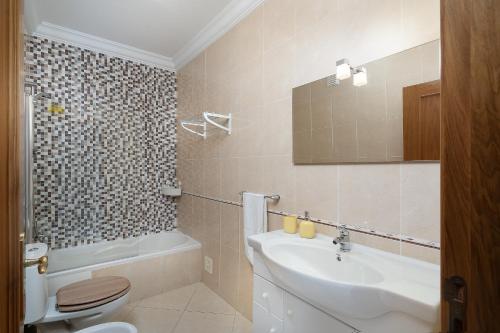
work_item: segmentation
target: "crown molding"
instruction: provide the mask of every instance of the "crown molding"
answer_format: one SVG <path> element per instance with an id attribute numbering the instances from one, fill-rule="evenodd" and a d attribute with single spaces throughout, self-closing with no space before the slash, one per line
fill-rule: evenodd
<path id="1" fill-rule="evenodd" d="M 260 5 L 265 0 L 233 0 L 218 14 L 192 39 L 173 56 L 173 61 L 177 69 L 181 68 L 193 59 L 206 48 L 238 23 Z"/>
<path id="2" fill-rule="evenodd" d="M 175 65 L 171 58 L 158 54 L 140 49 L 99 37 L 74 30 L 47 22 L 41 22 L 34 31 L 33 35 L 55 41 L 70 44 L 85 49 L 106 54 L 115 57 L 169 70 L 175 71 Z"/>

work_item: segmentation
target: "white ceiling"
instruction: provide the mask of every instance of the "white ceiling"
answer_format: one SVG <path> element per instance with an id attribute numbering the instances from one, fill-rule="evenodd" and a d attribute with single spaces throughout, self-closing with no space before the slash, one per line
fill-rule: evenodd
<path id="1" fill-rule="evenodd" d="M 184 64 L 198 52 L 200 47 L 206 47 L 209 40 L 219 36 L 237 22 L 245 14 L 253 9 L 261 1 L 253 0 L 42 0 L 26 0 L 25 5 L 26 28 L 31 32 L 44 32 L 43 26 L 56 27 L 61 30 L 78 32 L 142 50 L 161 56 L 172 59 L 176 67 Z"/>

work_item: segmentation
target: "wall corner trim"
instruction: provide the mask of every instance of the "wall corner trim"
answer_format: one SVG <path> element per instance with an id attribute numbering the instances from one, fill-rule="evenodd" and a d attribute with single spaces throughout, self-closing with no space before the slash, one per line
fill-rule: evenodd
<path id="1" fill-rule="evenodd" d="M 105 54 L 111 56 L 169 70 L 175 72 L 175 65 L 172 58 L 123 44 L 99 37 L 81 32 L 44 21 L 38 25 L 32 35 L 76 46 L 85 49 Z"/>
<path id="2" fill-rule="evenodd" d="M 178 51 L 177 51 L 173 57 L 173 62 L 175 63 L 177 70 L 181 68 L 193 59 L 212 43 L 232 28 L 261 4 L 265 0 L 232 0 L 228 5 L 205 26 L 200 32 Z"/>

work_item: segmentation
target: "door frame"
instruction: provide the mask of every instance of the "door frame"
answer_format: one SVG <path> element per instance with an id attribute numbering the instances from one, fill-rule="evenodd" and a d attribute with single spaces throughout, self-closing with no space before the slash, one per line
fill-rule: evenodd
<path id="1" fill-rule="evenodd" d="M 441 284 L 442 290 L 441 313 L 443 333 L 452 331 L 448 323 L 449 305 L 443 297 L 447 290 L 446 279 L 456 276 L 465 279 L 466 287 L 461 289 L 458 299 L 465 299 L 464 328 L 454 332 L 497 332 L 500 309 L 500 0 L 441 0 L 442 81 L 441 104 Z"/>
<path id="2" fill-rule="evenodd" d="M 22 70 L 23 66 L 22 0 L 1 0 L 0 5 L 0 260 L 0 332 L 16 333 L 22 331 L 23 309 L 23 245 L 20 241 L 21 225 L 21 193 L 20 189 L 21 173 L 21 144 L 20 137 L 22 110 L 23 82 Z"/>

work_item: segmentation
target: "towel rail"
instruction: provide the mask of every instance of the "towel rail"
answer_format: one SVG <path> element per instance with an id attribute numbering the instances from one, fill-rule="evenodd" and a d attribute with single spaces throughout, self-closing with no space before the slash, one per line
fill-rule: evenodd
<path id="1" fill-rule="evenodd" d="M 280 199 L 280 195 L 276 194 L 272 194 L 270 195 L 264 195 L 265 198 L 268 199 L 275 201 L 279 201 Z M 239 193 L 241 197 L 242 197 L 245 192 L 248 192 L 246 191 L 242 191 L 240 192 Z"/>

